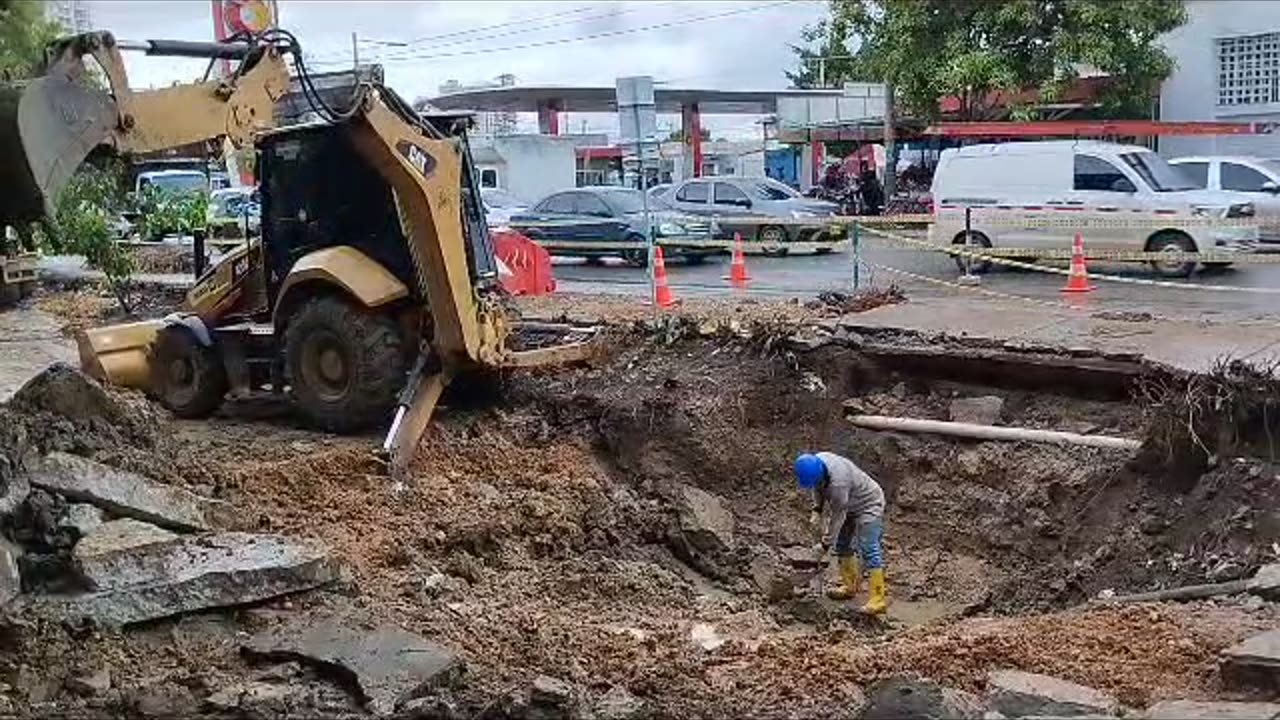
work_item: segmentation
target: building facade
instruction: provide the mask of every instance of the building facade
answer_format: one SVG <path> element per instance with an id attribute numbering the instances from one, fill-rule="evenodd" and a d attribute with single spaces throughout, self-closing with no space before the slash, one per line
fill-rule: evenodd
<path id="1" fill-rule="evenodd" d="M 518 117 L 516 112 L 506 111 L 485 111 L 477 114 L 474 134 L 489 137 L 497 137 L 517 134 Z M 440 95 L 502 87 L 510 87 L 516 84 L 516 77 L 508 72 L 495 77 L 492 82 L 464 84 L 452 79 L 438 87 Z"/>
<path id="2" fill-rule="evenodd" d="M 78 33 L 87 32 L 94 29 L 90 0 L 46 0 L 45 5 L 46 17 L 60 24 L 66 33 Z"/>
<path id="3" fill-rule="evenodd" d="M 1162 87 L 1159 119 L 1166 121 L 1210 121 L 1280 123 L 1280 2 L 1249 0 L 1186 0 L 1188 23 L 1166 36 L 1164 44 L 1177 63 L 1176 69 Z M 1280 133 L 1256 135 L 1162 137 L 1159 142 L 1160 154 L 1170 157 L 1197 154 L 1226 154 L 1280 157 Z"/>

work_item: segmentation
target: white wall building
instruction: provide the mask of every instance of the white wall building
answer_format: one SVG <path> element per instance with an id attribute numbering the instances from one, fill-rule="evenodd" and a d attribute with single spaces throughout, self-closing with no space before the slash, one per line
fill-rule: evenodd
<path id="1" fill-rule="evenodd" d="M 575 187 L 577 168 L 576 150 L 577 142 L 572 136 L 510 135 L 493 137 L 476 137 L 471 140 L 472 154 L 479 173 L 482 187 L 497 187 L 528 203 L 534 203 L 550 193 Z"/>
<path id="2" fill-rule="evenodd" d="M 1186 0 L 1188 22 L 1165 37 L 1165 46 L 1177 63 L 1177 68 L 1161 88 L 1160 119 L 1166 121 L 1280 122 L 1280 2 L 1249 0 Z M 1211 136 L 1166 136 L 1159 140 L 1159 151 L 1167 157 L 1194 154 L 1243 154 L 1280 158 L 1280 134 L 1263 135 Z"/>
<path id="3" fill-rule="evenodd" d="M 46 18 L 59 23 L 68 34 L 85 32 L 94 30 L 91 9 L 91 4 L 89 0 L 46 0 L 45 5 Z"/>

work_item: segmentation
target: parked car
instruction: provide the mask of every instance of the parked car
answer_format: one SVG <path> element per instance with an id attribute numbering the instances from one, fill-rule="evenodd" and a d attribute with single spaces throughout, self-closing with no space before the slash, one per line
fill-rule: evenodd
<path id="1" fill-rule="evenodd" d="M 1091 250 L 1252 252 L 1257 248 L 1258 228 L 1185 222 L 1192 219 L 1253 217 L 1254 208 L 1246 195 L 1196 188 L 1159 156 L 1144 147 L 1091 141 L 1050 141 L 979 145 L 943 150 L 932 182 L 935 221 L 929 232 L 936 241 L 1001 248 L 1068 249 L 1082 224 L 1062 220 L 1104 221 L 1083 231 L 1086 247 Z M 1173 259 L 1151 263 L 1158 274 L 1183 278 L 1195 270 L 1196 263 Z M 965 208 L 973 208 L 971 231 L 966 237 Z M 986 263 L 973 266 L 974 271 L 986 270 Z"/>
<path id="2" fill-rule="evenodd" d="M 485 188 L 480 191 L 485 209 L 487 223 L 492 228 L 498 228 L 507 226 L 512 216 L 519 213 L 525 213 L 528 209 L 528 205 L 506 191 L 496 188 Z"/>
<path id="3" fill-rule="evenodd" d="M 1260 242 L 1280 245 L 1280 159 L 1273 159 L 1243 156 L 1192 156 L 1173 159 L 1169 163 L 1181 172 L 1196 188 L 1232 191 L 1246 194 L 1255 205 L 1260 223 Z"/>
<path id="4" fill-rule="evenodd" d="M 555 193 L 536 203 L 530 211 L 513 215 L 509 223 L 512 228 L 537 241 L 551 241 L 557 244 L 547 249 L 553 254 L 589 257 L 620 256 L 633 266 L 642 267 L 647 264 L 647 248 L 608 248 L 607 243 L 627 241 L 645 241 L 644 198 L 639 190 L 626 187 L 581 187 Z M 650 218 L 656 237 L 661 239 L 665 255 L 683 257 L 689 263 L 701 263 L 707 256 L 722 253 L 721 249 L 679 244 L 679 239 L 706 240 L 707 234 L 705 226 L 684 222 L 674 212 L 650 211 Z M 606 245 L 580 249 L 572 247 L 574 243 Z"/>
<path id="5" fill-rule="evenodd" d="M 247 229 L 249 237 L 260 233 L 260 197 L 256 187 L 229 187 L 211 192 L 208 207 L 208 223 L 212 237 L 244 237 Z"/>
<path id="6" fill-rule="evenodd" d="M 715 238 L 730 239 L 737 233 L 745 240 L 754 240 L 765 244 L 765 253 L 777 256 L 788 254 L 787 243 L 837 241 L 844 238 L 844 226 L 833 226 L 821 218 L 838 215 L 838 206 L 830 202 L 806 198 L 789 186 L 772 179 L 726 176 L 689 179 L 675 186 L 664 196 L 676 211 L 697 216 L 752 217 L 752 222 L 712 222 L 712 233 Z M 769 218 L 778 218 L 787 222 L 770 223 Z M 817 252 L 829 252 L 830 248 L 820 248 Z"/>
<path id="7" fill-rule="evenodd" d="M 142 193 L 151 188 L 171 193 L 183 194 L 199 192 L 208 193 L 210 188 L 209 178 L 202 172 L 195 170 L 170 169 L 143 172 L 138 175 L 135 182 L 135 192 Z"/>
<path id="8" fill-rule="evenodd" d="M 664 183 L 652 187 L 647 190 L 648 195 L 651 206 L 657 205 L 665 209 L 671 209 L 671 201 L 669 193 L 673 185 L 669 183 Z"/>

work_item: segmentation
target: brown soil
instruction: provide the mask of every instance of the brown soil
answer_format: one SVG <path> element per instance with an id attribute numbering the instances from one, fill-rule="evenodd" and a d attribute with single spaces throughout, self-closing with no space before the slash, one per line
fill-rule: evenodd
<path id="1" fill-rule="evenodd" d="M 589 699 L 621 685 L 663 716 L 844 716 L 867 682 L 897 674 L 924 675 L 961 689 L 980 690 L 988 670 L 1018 667 L 1106 689 L 1134 707 L 1162 698 L 1221 696 L 1214 659 L 1220 649 L 1278 621 L 1275 608 L 1234 602 L 1082 609 L 1076 606 L 1105 589 L 1123 592 L 1244 575 L 1271 558 L 1280 527 L 1271 511 L 1280 485 L 1272 466 L 1253 459 L 1225 459 L 1186 493 L 1132 470 L 1125 454 L 1078 448 L 955 442 L 936 438 L 857 431 L 842 418 L 849 398 L 878 413 L 945 418 L 952 397 L 985 394 L 1005 397 L 1005 423 L 1137 436 L 1141 414 L 1134 405 L 901 377 L 842 347 L 799 353 L 779 349 L 778 327 L 825 311 L 785 304 L 762 311 L 712 307 L 687 325 L 617 334 L 610 352 L 588 368 L 507 376 L 496 387 L 454 393 L 428 433 L 406 486 L 395 486 L 369 452 L 377 437 L 334 438 L 298 429 L 277 404 L 239 403 L 208 422 L 172 421 L 135 397 L 87 409 L 30 401 L 6 409 L 42 450 L 56 446 L 228 499 L 238 508 L 238 526 L 320 539 L 350 568 L 350 580 L 330 589 L 233 613 L 210 613 L 115 634 L 17 625 L 0 654 L 0 671 L 20 712 L 92 706 L 125 711 L 164 686 L 178 709 L 254 672 L 235 652 L 242 635 L 284 617 L 323 612 L 397 623 L 458 649 L 468 670 L 447 694 L 463 716 L 507 713 L 506 697 L 542 673 L 565 678 Z M 878 625 L 813 593 L 773 602 L 753 582 L 752 565 L 806 539 L 807 504 L 788 478 L 791 457 L 813 447 L 845 452 L 883 482 L 888 494 L 887 558 L 895 620 Z M 678 540 L 675 499 L 684 483 L 720 496 L 736 518 L 734 551 L 690 559 Z M 66 676 L 110 666 L 118 689 L 86 702 L 61 690 Z M 710 623 L 728 642 L 709 652 L 689 639 L 694 623 Z M 747 317 L 735 331 L 700 332 L 700 323 Z M 567 313 L 564 306 L 546 303 L 547 316 Z"/>

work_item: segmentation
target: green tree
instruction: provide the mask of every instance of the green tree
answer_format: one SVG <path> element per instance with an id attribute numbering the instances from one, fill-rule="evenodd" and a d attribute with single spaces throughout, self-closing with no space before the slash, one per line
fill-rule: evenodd
<path id="1" fill-rule="evenodd" d="M 791 49 L 797 57 L 798 69 L 785 72 L 793 87 L 801 89 L 830 88 L 840 88 L 845 82 L 874 81 L 861 52 L 849 49 L 851 39 L 850 26 L 845 18 L 835 13 L 831 18 L 806 27 L 802 31 L 802 45 L 791 45 Z"/>
<path id="2" fill-rule="evenodd" d="M 16 80 L 28 78 L 37 74 L 43 63 L 45 45 L 63 33 L 58 24 L 45 18 L 43 3 L 37 0 L 0 0 L 0 79 Z"/>
<path id="3" fill-rule="evenodd" d="M 1042 100 L 1051 101 L 1078 76 L 1081 69 L 1089 66 L 1111 76 L 1102 101 L 1110 115 L 1146 116 L 1161 81 L 1174 69 L 1174 62 L 1159 45 L 1159 37 L 1185 22 L 1186 14 L 1182 0 L 832 0 L 832 23 L 842 23 L 863 41 L 859 54 L 871 74 L 895 87 L 895 98 L 909 112 L 925 119 L 937 118 L 939 99 L 950 95 L 961 99 L 961 117 L 977 120 L 989 110 L 991 91 L 1017 92 L 1035 88 Z"/>

